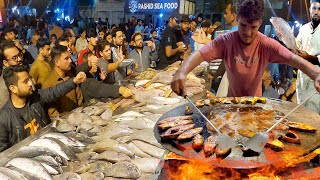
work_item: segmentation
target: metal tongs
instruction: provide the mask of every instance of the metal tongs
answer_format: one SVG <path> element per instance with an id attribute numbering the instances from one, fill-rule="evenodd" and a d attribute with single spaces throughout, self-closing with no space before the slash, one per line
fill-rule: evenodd
<path id="1" fill-rule="evenodd" d="M 231 148 L 237 146 L 237 145 L 233 139 L 229 136 L 222 134 L 207 118 L 196 106 L 191 100 L 188 96 L 185 96 L 185 97 L 189 102 L 199 113 L 215 130 L 218 134 L 218 137 L 217 135 L 216 140 L 218 147 L 222 149 L 223 150 Z"/>
<path id="2" fill-rule="evenodd" d="M 310 95 L 302 102 L 293 109 L 288 113 L 280 119 L 272 126 L 265 132 L 263 133 L 261 132 L 257 133 L 250 139 L 246 142 L 245 143 L 244 145 L 252 150 L 256 152 L 261 152 L 264 148 L 269 139 L 268 133 L 273 129 L 287 117 L 291 114 L 297 109 L 309 100 L 312 96 L 316 94 L 318 92 L 315 92 Z"/>

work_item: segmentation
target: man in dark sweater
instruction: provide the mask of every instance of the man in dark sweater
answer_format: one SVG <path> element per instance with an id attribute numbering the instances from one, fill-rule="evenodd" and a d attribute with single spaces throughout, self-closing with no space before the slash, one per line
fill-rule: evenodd
<path id="1" fill-rule="evenodd" d="M 0 111 L 0 151 L 3 151 L 29 136 L 34 134 L 41 128 L 46 126 L 51 122 L 46 110 L 42 107 L 46 104 L 50 103 L 63 96 L 73 89 L 78 85 L 86 80 L 86 76 L 82 71 L 74 78 L 72 78 L 60 84 L 39 92 L 35 89 L 31 77 L 28 73 L 28 68 L 23 65 L 15 65 L 6 68 L 3 72 L 3 76 L 6 86 L 10 93 L 10 98 L 5 105 Z"/>

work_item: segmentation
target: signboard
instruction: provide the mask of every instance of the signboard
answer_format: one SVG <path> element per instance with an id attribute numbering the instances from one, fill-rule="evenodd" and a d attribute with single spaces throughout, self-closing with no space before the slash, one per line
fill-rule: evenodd
<path id="1" fill-rule="evenodd" d="M 158 13 L 170 13 L 174 11 L 175 10 L 179 10 L 180 8 L 180 0 L 165 0 L 167 1 L 159 0 L 126 0 L 125 3 L 125 12 L 128 13 L 143 13 L 147 14 Z"/>

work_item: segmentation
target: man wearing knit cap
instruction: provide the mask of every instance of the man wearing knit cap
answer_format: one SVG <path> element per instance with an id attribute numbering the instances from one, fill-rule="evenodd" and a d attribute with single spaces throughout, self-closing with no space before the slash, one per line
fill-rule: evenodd
<path id="1" fill-rule="evenodd" d="M 311 22 L 304 25 L 300 28 L 299 33 L 296 39 L 299 47 L 298 51 L 298 55 L 307 60 L 314 65 L 319 69 L 320 55 L 320 30 L 319 26 L 320 20 L 320 0 L 311 0 L 310 5 L 310 9 Z M 298 71 L 297 86 L 297 102 L 300 103 L 310 94 L 316 91 L 313 85 L 313 80 L 309 78 L 306 74 L 300 70 Z M 305 106 L 311 109 L 320 114 L 320 94 L 315 94 L 306 102 Z"/>

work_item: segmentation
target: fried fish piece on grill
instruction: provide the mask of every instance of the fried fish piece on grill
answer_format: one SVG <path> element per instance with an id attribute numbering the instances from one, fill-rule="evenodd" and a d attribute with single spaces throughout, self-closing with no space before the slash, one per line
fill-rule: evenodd
<path id="1" fill-rule="evenodd" d="M 284 146 L 282 142 L 277 139 L 273 140 L 271 140 L 267 142 L 266 147 L 270 147 L 272 150 L 277 151 L 281 151 L 283 150 L 283 146 Z"/>
<path id="2" fill-rule="evenodd" d="M 206 104 L 205 103 L 203 99 L 199 100 L 197 100 L 195 105 L 197 106 L 195 107 L 202 107 Z"/>
<path id="3" fill-rule="evenodd" d="M 316 129 L 310 125 L 308 124 L 296 122 L 290 122 L 288 123 L 289 129 L 293 129 L 299 131 L 305 132 L 314 133 L 318 130 Z"/>
<path id="4" fill-rule="evenodd" d="M 239 97 L 232 97 L 234 98 L 230 101 L 235 104 L 239 104 L 241 102 L 241 98 Z"/>
<path id="5" fill-rule="evenodd" d="M 216 140 L 214 136 L 209 136 L 206 140 L 204 144 L 204 147 L 203 148 L 205 157 L 207 158 L 214 154 L 217 144 L 216 145 Z"/>
<path id="6" fill-rule="evenodd" d="M 259 103 L 266 104 L 267 100 L 267 98 L 265 97 L 254 97 L 254 98 L 258 104 Z"/>
<path id="7" fill-rule="evenodd" d="M 202 133 L 203 128 L 202 127 L 198 127 L 198 128 L 191 129 L 184 132 L 178 136 L 177 140 L 184 140 L 189 139 L 193 137 L 198 134 Z"/>
<path id="8" fill-rule="evenodd" d="M 170 117 L 159 121 L 158 124 L 170 123 L 171 122 L 183 120 L 192 120 L 192 116 L 177 116 L 175 117 Z"/>
<path id="9" fill-rule="evenodd" d="M 158 127 L 160 130 L 165 130 L 170 128 L 173 127 L 182 125 L 191 124 L 193 123 L 193 120 L 181 120 L 179 121 L 175 121 L 167 123 L 159 124 Z"/>
<path id="10" fill-rule="evenodd" d="M 215 150 L 216 155 L 217 159 L 223 159 L 227 157 L 231 152 L 231 148 L 230 148 L 223 150 L 218 147 L 220 146 L 217 146 Z"/>
<path id="11" fill-rule="evenodd" d="M 185 109 L 185 115 L 192 115 L 193 113 L 192 109 L 188 106 L 186 106 Z"/>
<path id="12" fill-rule="evenodd" d="M 243 129 L 239 129 L 238 132 L 239 134 L 245 137 L 250 138 L 254 136 L 255 134 L 256 133 L 250 130 Z"/>
<path id="13" fill-rule="evenodd" d="M 301 141 L 297 134 L 292 131 L 289 130 L 286 134 L 280 136 L 279 139 L 290 143 L 301 144 Z"/>
<path id="14" fill-rule="evenodd" d="M 195 151 L 201 151 L 199 150 L 203 149 L 204 143 L 202 135 L 198 134 L 194 136 L 192 146 Z"/>
<path id="15" fill-rule="evenodd" d="M 167 130 L 159 136 L 163 139 L 174 139 L 176 138 L 185 131 L 186 131 L 195 127 L 195 125 L 193 124 L 187 124 L 189 125 L 184 125 L 173 127 Z"/>
<path id="16" fill-rule="evenodd" d="M 256 104 L 256 99 L 254 98 L 242 98 L 241 100 L 241 104 L 245 104 L 254 105 Z"/>

